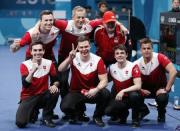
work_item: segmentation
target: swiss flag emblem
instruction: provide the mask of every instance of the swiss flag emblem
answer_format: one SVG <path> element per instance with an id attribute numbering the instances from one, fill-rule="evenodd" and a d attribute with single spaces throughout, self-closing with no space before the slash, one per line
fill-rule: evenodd
<path id="1" fill-rule="evenodd" d="M 125 74 L 128 74 L 128 71 L 125 71 Z"/>
<path id="2" fill-rule="evenodd" d="M 43 66 L 43 69 L 46 69 L 46 66 Z"/>

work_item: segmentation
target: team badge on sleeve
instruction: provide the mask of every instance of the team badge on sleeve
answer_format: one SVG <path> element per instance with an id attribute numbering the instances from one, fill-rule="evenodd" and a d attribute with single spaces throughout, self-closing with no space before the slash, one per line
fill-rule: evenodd
<path id="1" fill-rule="evenodd" d="M 46 66 L 43 66 L 43 69 L 46 69 Z"/>
<path id="2" fill-rule="evenodd" d="M 137 75 L 139 72 L 139 70 L 137 66 L 134 68 L 134 71 Z"/>

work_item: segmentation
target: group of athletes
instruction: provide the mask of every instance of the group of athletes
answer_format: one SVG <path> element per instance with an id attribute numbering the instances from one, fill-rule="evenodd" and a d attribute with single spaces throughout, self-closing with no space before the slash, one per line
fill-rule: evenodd
<path id="1" fill-rule="evenodd" d="M 20 128 L 24 128 L 29 123 L 34 123 L 38 120 L 39 109 L 43 108 L 42 117 L 43 124 L 49 127 L 55 127 L 56 125 L 53 120 L 59 118 L 54 112 L 60 93 L 61 99 L 60 108 L 64 115 L 62 119 L 74 123 L 81 121 L 87 122 L 91 119 L 85 114 L 86 108 L 86 103 L 96 104 L 95 110 L 93 116 L 93 120 L 97 125 L 102 127 L 106 125 L 103 120 L 104 115 L 110 116 L 110 120 L 122 124 L 126 124 L 130 107 L 132 110 L 132 127 L 139 127 L 142 119 L 150 112 L 144 101 L 145 98 L 153 98 L 156 100 L 158 113 L 157 122 L 165 122 L 166 107 L 168 103 L 168 94 L 170 91 L 176 76 L 177 72 L 171 61 L 163 54 L 153 52 L 153 45 L 151 41 L 148 37 L 140 40 L 140 45 L 142 57 L 133 62 L 128 60 L 129 50 L 132 43 L 127 38 L 128 31 L 121 23 L 117 21 L 114 13 L 110 11 L 106 11 L 101 19 L 89 20 L 86 17 L 86 12 L 84 8 L 80 6 L 76 6 L 72 11 L 72 20 L 63 20 L 55 19 L 52 12 L 48 10 L 43 10 L 40 14 L 39 22 L 32 28 L 28 30 L 20 40 L 15 40 L 13 44 L 10 47 L 11 51 L 15 52 L 24 46 L 28 45 L 26 52 L 26 60 L 21 63 L 20 69 L 22 80 L 22 88 L 19 105 L 16 115 L 16 125 Z M 58 61 L 56 61 L 53 48 L 59 35 L 61 39 L 58 52 Z M 91 45 L 90 38 L 93 32 L 94 43 L 96 47 L 96 54 L 90 53 Z M 109 81 L 113 81 L 113 85 L 110 91 L 106 88 Z M 167 80 L 166 73 L 170 74 L 169 75 Z M 70 82 L 67 81 L 70 76 Z"/>

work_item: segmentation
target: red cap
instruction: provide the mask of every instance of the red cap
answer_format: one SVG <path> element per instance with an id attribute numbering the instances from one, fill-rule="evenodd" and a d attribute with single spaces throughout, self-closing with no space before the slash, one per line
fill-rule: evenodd
<path id="1" fill-rule="evenodd" d="M 114 13 L 112 11 L 108 11 L 104 13 L 103 18 L 103 23 L 114 22 L 116 21 L 116 17 Z"/>

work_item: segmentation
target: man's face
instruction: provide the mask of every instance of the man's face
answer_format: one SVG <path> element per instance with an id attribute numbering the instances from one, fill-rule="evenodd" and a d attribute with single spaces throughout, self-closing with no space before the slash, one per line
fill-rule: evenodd
<path id="1" fill-rule="evenodd" d="M 76 11 L 73 17 L 74 22 L 76 27 L 79 29 L 81 29 L 85 21 L 85 15 L 86 15 L 85 11 Z"/>
<path id="2" fill-rule="evenodd" d="M 172 8 L 174 9 L 179 8 L 180 4 L 179 0 L 174 0 L 172 4 Z"/>
<path id="3" fill-rule="evenodd" d="M 107 6 L 104 4 L 102 4 L 99 9 L 103 14 L 105 11 L 107 11 Z"/>
<path id="4" fill-rule="evenodd" d="M 46 31 L 50 31 L 52 27 L 54 22 L 54 18 L 52 14 L 48 14 L 50 15 L 44 15 L 42 16 L 42 20 L 40 22 L 41 29 L 45 30 Z"/>
<path id="5" fill-rule="evenodd" d="M 142 42 L 141 48 L 141 52 L 143 57 L 147 59 L 150 59 L 152 56 L 153 49 L 152 48 L 151 43 L 149 43 L 143 44 Z"/>
<path id="6" fill-rule="evenodd" d="M 127 55 L 125 51 L 125 50 L 116 49 L 114 55 L 115 58 L 117 62 L 122 64 L 126 62 Z"/>
<path id="7" fill-rule="evenodd" d="M 32 46 L 31 54 L 34 61 L 35 59 L 37 61 L 42 59 L 44 54 L 44 50 L 41 44 L 36 45 Z"/>
<path id="8" fill-rule="evenodd" d="M 107 33 L 112 34 L 115 32 L 116 22 L 107 22 L 109 23 L 105 23 L 104 26 L 107 32 Z"/>
<path id="9" fill-rule="evenodd" d="M 80 53 L 81 56 L 86 57 L 89 55 L 90 51 L 90 46 L 89 41 L 85 41 L 81 42 L 78 42 L 78 49 Z"/>

